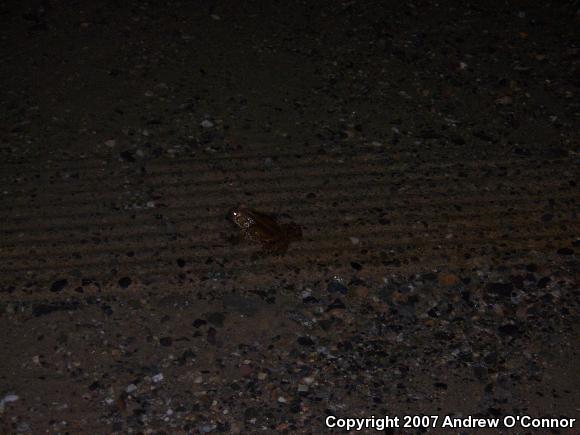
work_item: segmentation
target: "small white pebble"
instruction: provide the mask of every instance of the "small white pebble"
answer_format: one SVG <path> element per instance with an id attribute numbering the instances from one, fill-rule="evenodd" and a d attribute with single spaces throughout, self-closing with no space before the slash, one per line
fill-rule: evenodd
<path id="1" fill-rule="evenodd" d="M 267 374 L 262 372 L 258 374 L 257 377 L 260 380 L 265 380 L 267 376 Z"/>
<path id="2" fill-rule="evenodd" d="M 350 240 L 353 245 L 358 245 L 360 243 L 360 239 L 356 237 L 350 237 Z"/>
<path id="3" fill-rule="evenodd" d="M 279 396 L 278 399 L 277 399 L 279 403 L 287 403 L 287 399 L 285 397 L 281 396 Z"/>
<path id="4" fill-rule="evenodd" d="M 126 392 L 130 394 L 131 393 L 137 390 L 137 386 L 134 384 L 129 384 L 126 389 Z"/>
<path id="5" fill-rule="evenodd" d="M 4 410 L 5 404 L 10 402 L 14 402 L 18 400 L 19 400 L 19 396 L 12 394 L 8 394 L 1 400 L 0 401 L 0 412 L 3 412 Z"/>
<path id="6" fill-rule="evenodd" d="M 13 394 L 9 394 L 5 396 L 0 402 L 3 403 L 15 402 L 15 401 L 19 400 L 19 396 Z"/>
<path id="7" fill-rule="evenodd" d="M 200 123 L 201 127 L 206 128 L 210 128 L 214 126 L 214 124 L 210 121 L 206 119 L 207 120 L 204 120 Z"/>
<path id="8" fill-rule="evenodd" d="M 158 373 L 152 377 L 152 381 L 155 383 L 157 383 L 163 380 L 164 378 L 163 374 L 162 373 Z"/>

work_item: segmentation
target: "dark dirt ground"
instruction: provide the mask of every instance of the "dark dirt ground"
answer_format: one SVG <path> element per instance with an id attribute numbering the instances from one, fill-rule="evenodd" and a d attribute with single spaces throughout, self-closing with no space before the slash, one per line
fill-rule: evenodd
<path id="1" fill-rule="evenodd" d="M 354 417 L 419 415 L 500 417 L 507 415 L 579 417 L 580 402 L 579 352 L 580 154 L 579 6 L 577 1 L 288 1 L 8 1 L 0 2 L 0 232 L 0 432 L 41 434 L 326 433 L 325 416 Z M 305 235 L 282 256 L 263 253 L 258 243 L 233 241 L 237 231 L 225 218 L 228 209 L 240 203 L 279 215 L 280 221 L 300 224 Z M 571 430 L 501 429 L 502 433 L 575 433 Z M 428 433 L 474 433 L 471 429 L 439 430 Z M 421 433 L 427 431 L 395 429 L 386 433 Z"/>

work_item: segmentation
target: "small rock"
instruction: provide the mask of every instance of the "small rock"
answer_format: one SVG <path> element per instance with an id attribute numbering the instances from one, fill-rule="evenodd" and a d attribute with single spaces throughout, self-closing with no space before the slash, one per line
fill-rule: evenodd
<path id="1" fill-rule="evenodd" d="M 543 277 L 536 283 L 537 287 L 541 289 L 546 288 L 547 285 L 551 282 L 551 278 L 549 277 Z"/>
<path id="2" fill-rule="evenodd" d="M 195 328 L 198 328 L 202 326 L 207 324 L 207 321 L 203 319 L 196 319 L 192 322 L 192 326 Z"/>
<path id="3" fill-rule="evenodd" d="M 155 375 L 151 378 L 152 380 L 152 382 L 157 383 L 161 382 L 164 378 L 164 377 L 162 373 L 159 373 Z"/>
<path id="4" fill-rule="evenodd" d="M 131 278 L 127 277 L 122 277 L 124 278 L 119 279 L 118 283 L 120 287 L 125 289 L 129 287 L 130 286 L 132 282 Z"/>
<path id="5" fill-rule="evenodd" d="M 513 336 L 518 334 L 519 333 L 519 329 L 517 325 L 515 324 L 506 324 L 498 327 L 498 332 L 500 336 Z"/>
<path id="6" fill-rule="evenodd" d="M 91 383 L 88 388 L 90 392 L 91 391 L 94 391 L 102 388 L 102 386 L 99 381 L 94 381 L 96 382 Z"/>
<path id="7" fill-rule="evenodd" d="M 303 346 L 314 346 L 315 343 L 314 342 L 311 338 L 306 336 L 302 336 L 297 339 L 298 344 L 302 345 Z"/>
<path id="8" fill-rule="evenodd" d="M 14 402 L 18 400 L 19 400 L 19 396 L 18 396 L 14 394 L 8 394 L 1 399 L 3 400 L 0 400 L 0 411 L 1 413 L 4 409 L 6 403 Z"/>
<path id="9" fill-rule="evenodd" d="M 132 163 L 136 161 L 131 151 L 125 150 L 127 151 L 123 151 L 119 154 L 122 160 Z"/>
<path id="10" fill-rule="evenodd" d="M 51 292 L 57 292 L 61 291 L 68 285 L 68 281 L 65 279 L 54 281 L 50 289 Z"/>
<path id="11" fill-rule="evenodd" d="M 494 283 L 488 283 L 486 287 L 489 293 L 495 294 L 500 296 L 509 297 L 510 297 L 513 290 L 513 284 L 509 283 L 505 283 L 498 282 Z"/>
<path id="12" fill-rule="evenodd" d="M 443 273 L 438 276 L 438 281 L 440 286 L 445 287 L 451 287 L 457 285 L 459 281 L 459 279 L 456 275 L 449 273 Z"/>
<path id="13" fill-rule="evenodd" d="M 170 337 L 161 337 L 159 341 L 161 346 L 165 347 L 169 347 L 172 346 L 172 338 Z"/>
<path id="14" fill-rule="evenodd" d="M 17 428 L 16 427 L 17 432 L 22 433 L 30 432 L 31 428 L 31 424 L 30 423 L 25 421 L 22 421 L 18 423 Z"/>
<path id="15" fill-rule="evenodd" d="M 130 384 L 126 387 L 126 391 L 129 395 L 137 390 L 137 386 L 134 384 Z"/>
<path id="16" fill-rule="evenodd" d="M 207 120 L 203 120 L 200 124 L 201 127 L 204 128 L 208 129 L 213 127 L 215 125 L 212 122 L 206 119 Z"/>
<path id="17" fill-rule="evenodd" d="M 216 426 L 211 424 L 202 424 L 198 426 L 198 429 L 200 433 L 208 433 L 212 431 L 216 428 Z"/>

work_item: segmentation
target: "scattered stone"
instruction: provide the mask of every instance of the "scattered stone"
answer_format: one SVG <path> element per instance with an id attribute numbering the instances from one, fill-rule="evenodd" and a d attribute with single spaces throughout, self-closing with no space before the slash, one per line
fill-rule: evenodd
<path id="1" fill-rule="evenodd" d="M 68 281 L 65 279 L 54 281 L 50 289 L 51 292 L 59 292 L 63 290 L 68 284 Z"/>
<path id="2" fill-rule="evenodd" d="M 6 394 L 0 401 L 0 412 L 3 412 L 4 410 L 5 405 L 8 403 L 14 402 L 18 400 L 19 400 L 19 396 L 18 396 L 14 394 Z"/>
<path id="3" fill-rule="evenodd" d="M 127 277 L 122 277 L 124 278 L 119 279 L 118 283 L 120 287 L 124 289 L 128 288 L 131 284 L 132 282 L 131 278 Z"/>
<path id="4" fill-rule="evenodd" d="M 207 321 L 203 319 L 197 319 L 192 322 L 192 326 L 195 328 L 198 328 L 202 326 L 207 324 Z"/>
<path id="5" fill-rule="evenodd" d="M 127 389 L 125 391 L 129 394 L 131 394 L 137 390 L 139 388 L 134 384 L 130 384 L 125 388 Z"/>
<path id="6" fill-rule="evenodd" d="M 498 327 L 498 331 L 500 336 L 513 336 L 518 334 L 519 333 L 519 329 L 517 325 L 512 323 L 508 324 L 502 325 Z"/>
<path id="7" fill-rule="evenodd" d="M 551 282 L 551 278 L 549 277 L 542 277 L 537 283 L 537 287 L 541 289 L 542 289 L 546 288 L 549 283 Z"/>
<path id="8" fill-rule="evenodd" d="M 438 281 L 440 286 L 445 287 L 452 287 L 458 284 L 459 283 L 459 279 L 456 275 L 449 273 L 441 273 L 438 277 Z"/>
<path id="9" fill-rule="evenodd" d="M 127 150 L 125 151 L 120 152 L 120 155 L 121 159 L 127 162 L 133 163 L 136 162 L 135 158 L 133 157 L 133 153 L 130 151 Z"/>
<path id="10" fill-rule="evenodd" d="M 351 262 L 350 264 L 352 268 L 358 271 L 360 271 L 362 269 L 362 265 L 360 263 L 356 262 Z"/>
<path id="11" fill-rule="evenodd" d="M 488 283 L 486 289 L 487 287 L 488 292 L 494 294 L 505 297 L 510 297 L 513 290 L 513 285 L 510 283 L 502 283 L 499 282 L 495 283 Z"/>
<path id="12" fill-rule="evenodd" d="M 309 337 L 306 336 L 302 336 L 297 339 L 298 344 L 302 345 L 303 346 L 314 346 L 315 344 L 313 340 Z"/>
<path id="13" fill-rule="evenodd" d="M 152 382 L 157 383 L 161 382 L 164 378 L 164 377 L 162 373 L 159 373 L 155 375 L 151 378 L 152 380 Z"/>
<path id="14" fill-rule="evenodd" d="M 173 342 L 172 338 L 170 337 L 161 337 L 159 341 L 161 346 L 165 347 L 169 347 L 172 346 Z"/>

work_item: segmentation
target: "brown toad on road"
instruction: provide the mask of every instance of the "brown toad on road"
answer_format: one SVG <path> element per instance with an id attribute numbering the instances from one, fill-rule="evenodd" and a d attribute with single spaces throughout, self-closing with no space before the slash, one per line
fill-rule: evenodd
<path id="1" fill-rule="evenodd" d="M 250 240 L 260 242 L 266 251 L 281 254 L 285 253 L 290 242 L 301 240 L 302 236 L 302 230 L 296 223 L 280 224 L 270 215 L 251 209 L 244 205 L 239 205 L 228 212 L 228 218 L 240 229 L 243 237 Z"/>

